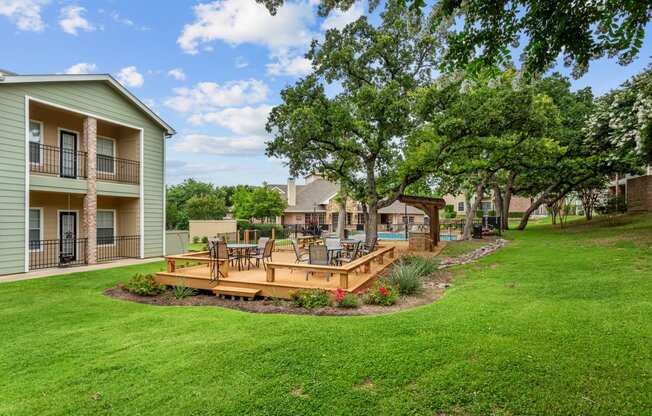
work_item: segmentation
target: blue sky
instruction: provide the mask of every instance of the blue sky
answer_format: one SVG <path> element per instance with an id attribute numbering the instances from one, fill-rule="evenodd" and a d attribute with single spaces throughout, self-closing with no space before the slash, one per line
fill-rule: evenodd
<path id="1" fill-rule="evenodd" d="M 224 0 L 201 2 L 172 1 L 166 2 L 109 0 L 100 1 L 0 0 L 0 68 L 24 74 L 61 73 L 111 73 L 178 130 L 178 134 L 167 143 L 168 183 L 177 183 L 190 176 L 220 185 L 243 183 L 284 182 L 288 172 L 281 162 L 264 157 L 264 125 L 269 108 L 279 103 L 279 93 L 282 88 L 293 83 L 309 70 L 309 63 L 301 57 L 312 38 L 322 36 L 326 28 L 342 26 L 358 17 L 367 7 L 359 2 L 348 13 L 338 13 L 325 20 L 316 16 L 315 0 L 290 0 L 274 18 L 252 0 Z M 639 57 L 633 64 L 623 68 L 609 58 L 593 62 L 588 74 L 572 83 L 577 88 L 591 86 L 596 94 L 604 93 L 646 67 L 652 54 L 652 25 L 648 25 L 646 41 Z"/>

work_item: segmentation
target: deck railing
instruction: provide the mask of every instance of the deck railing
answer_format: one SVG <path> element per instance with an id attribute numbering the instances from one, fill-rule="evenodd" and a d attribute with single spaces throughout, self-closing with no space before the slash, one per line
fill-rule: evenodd
<path id="1" fill-rule="evenodd" d="M 86 252 L 87 238 L 81 239 L 67 239 L 45 240 L 31 240 L 29 243 L 29 266 L 30 270 L 58 267 L 81 265 L 86 264 Z"/>
<path id="2" fill-rule="evenodd" d="M 140 176 L 140 163 L 136 161 L 97 154 L 97 179 L 101 180 L 135 184 L 139 184 Z"/>
<path id="3" fill-rule="evenodd" d="M 138 258 L 140 254 L 140 235 L 134 235 L 130 236 L 115 236 L 97 237 L 97 258 L 98 262 L 104 262 L 127 258 Z"/>
<path id="4" fill-rule="evenodd" d="M 60 148 L 55 146 L 45 145 L 38 143 L 30 143 L 29 151 L 30 161 L 30 171 L 33 172 L 60 176 L 70 178 L 86 178 L 86 152 L 76 151 Z"/>

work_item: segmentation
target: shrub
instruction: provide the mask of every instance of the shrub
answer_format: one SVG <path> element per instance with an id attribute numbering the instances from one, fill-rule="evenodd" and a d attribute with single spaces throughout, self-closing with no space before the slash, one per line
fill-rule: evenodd
<path id="1" fill-rule="evenodd" d="M 355 293 L 347 292 L 339 287 L 335 292 L 335 302 L 337 307 L 344 308 L 358 308 L 360 303 L 358 296 Z"/>
<path id="2" fill-rule="evenodd" d="M 363 298 L 364 302 L 368 304 L 384 306 L 390 306 L 395 304 L 397 298 L 398 292 L 396 288 L 391 286 L 384 282 L 378 282 L 370 289 L 366 292 Z"/>
<path id="3" fill-rule="evenodd" d="M 519 219 L 523 217 L 524 216 L 524 212 L 509 212 L 508 217 L 510 218 L 514 218 Z"/>
<path id="4" fill-rule="evenodd" d="M 402 261 L 394 266 L 384 281 L 389 285 L 397 288 L 399 293 L 405 296 L 418 294 L 423 291 L 423 276 L 421 272 L 420 264 L 416 263 L 410 263 Z"/>
<path id="5" fill-rule="evenodd" d="M 238 219 L 236 220 L 237 230 L 243 230 L 250 229 L 250 223 L 248 220 L 244 219 Z"/>
<path id="6" fill-rule="evenodd" d="M 496 211 L 494 210 L 489 210 L 488 212 L 488 216 L 493 217 L 497 216 L 496 215 Z"/>
<path id="7" fill-rule="evenodd" d="M 272 229 L 276 229 L 276 234 L 277 238 L 283 235 L 283 226 L 276 224 L 250 224 L 248 229 L 253 230 L 258 230 L 258 237 L 267 237 L 272 238 Z"/>
<path id="8" fill-rule="evenodd" d="M 331 305 L 331 298 L 329 292 L 325 290 L 313 289 L 306 289 L 302 290 L 298 290 L 290 293 L 290 298 L 294 307 L 300 307 L 308 309 L 312 309 L 324 307 Z"/>
<path id="9" fill-rule="evenodd" d="M 195 244 L 199 243 L 200 240 L 199 236 L 194 236 L 192 240 L 193 243 Z"/>
<path id="10" fill-rule="evenodd" d="M 453 205 L 446 205 L 444 209 L 444 217 L 450 219 L 455 218 L 457 214 L 455 210 Z"/>
<path id="11" fill-rule="evenodd" d="M 157 283 L 154 279 L 154 275 L 150 274 L 137 273 L 130 278 L 128 282 L 124 285 L 124 289 L 129 292 L 137 295 L 144 296 L 154 296 L 163 292 L 163 287 Z"/>
<path id="12" fill-rule="evenodd" d="M 439 263 L 436 259 L 430 257 L 411 255 L 403 257 L 402 261 L 412 265 L 419 268 L 418 272 L 422 277 L 426 277 L 432 274 L 437 271 Z"/>
<path id="13" fill-rule="evenodd" d="M 208 244 L 208 240 L 209 241 L 207 236 L 203 236 L 201 239 L 201 242 L 204 244 Z"/>
<path id="14" fill-rule="evenodd" d="M 178 299 L 184 299 L 188 297 L 193 296 L 197 293 L 194 289 L 184 286 L 174 286 L 173 290 L 175 298 Z"/>

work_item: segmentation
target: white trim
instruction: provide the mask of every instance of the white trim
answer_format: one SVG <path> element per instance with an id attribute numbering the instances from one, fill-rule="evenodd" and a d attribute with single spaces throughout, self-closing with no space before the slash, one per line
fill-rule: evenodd
<path id="1" fill-rule="evenodd" d="M 97 213 L 102 212 L 113 212 L 113 244 L 97 244 L 96 242 L 96 247 L 114 247 L 116 244 L 116 240 L 118 236 L 118 230 L 117 209 L 96 209 L 96 236 L 97 234 Z"/>
<path id="2" fill-rule="evenodd" d="M 166 228 L 167 224 L 166 213 L 166 196 L 167 192 L 166 185 L 166 146 L 165 135 L 164 133 L 162 142 L 163 148 L 163 161 L 162 159 L 163 167 L 163 182 L 162 205 L 163 212 L 162 225 L 162 230 L 163 238 L 162 242 L 163 252 L 164 257 L 167 253 L 166 241 L 167 237 Z"/>
<path id="3" fill-rule="evenodd" d="M 25 115 L 24 125 L 25 131 L 25 174 L 24 178 L 25 188 L 24 203 L 25 201 L 24 210 L 25 221 L 24 228 L 24 271 L 28 273 L 29 269 L 30 254 L 29 247 L 29 213 L 30 197 L 29 193 L 30 181 L 29 141 L 29 97 L 25 96 L 24 106 L 25 105 L 24 111 Z"/>
<path id="4" fill-rule="evenodd" d="M 29 127 L 29 123 L 33 123 L 31 122 L 38 123 L 40 126 L 40 131 L 41 135 L 39 143 L 40 144 L 39 149 L 39 163 L 35 163 L 31 162 L 31 159 L 29 160 L 30 166 L 43 166 L 44 162 L 43 161 L 43 147 L 45 139 L 44 134 L 44 125 L 43 121 L 41 121 L 33 119 L 29 119 L 28 127 Z M 28 139 L 31 144 L 31 134 L 28 130 Z"/>
<path id="5" fill-rule="evenodd" d="M 139 151 L 140 169 L 140 194 L 139 206 L 140 214 L 139 218 L 140 226 L 140 258 L 145 258 L 145 252 L 144 254 L 145 244 L 145 238 L 144 227 L 145 221 L 144 217 L 145 213 L 144 206 L 144 163 L 145 165 L 144 156 L 144 132 L 142 128 L 140 131 L 140 147 Z"/>
<path id="6" fill-rule="evenodd" d="M 148 107 L 109 74 L 93 75 L 87 73 L 82 75 L 29 75 L 7 76 L 0 80 L 0 84 L 28 83 L 51 82 L 68 82 L 91 81 L 103 81 L 108 83 L 123 95 L 131 101 L 144 112 L 158 123 L 162 127 L 166 130 L 169 135 L 173 135 L 177 132 Z M 101 118 L 96 116 L 90 115 L 95 118 Z"/>
<path id="7" fill-rule="evenodd" d="M 28 211 L 28 215 L 29 215 L 29 211 L 34 210 L 39 210 L 39 240 L 44 240 L 44 211 L 43 207 L 30 207 Z M 39 249 L 37 250 L 29 248 L 29 252 L 32 253 L 42 252 L 43 250 L 43 245 L 41 244 Z M 32 229 L 28 227 L 28 235 L 30 230 Z M 28 220 L 29 222 L 29 217 Z M 28 237 L 29 239 L 29 234 Z"/>
<path id="8" fill-rule="evenodd" d="M 93 118 L 110 123 L 115 124 L 137 130 L 141 130 L 144 128 L 133 125 L 104 117 L 91 113 L 85 111 L 62 105 L 54 103 L 50 101 L 44 100 L 30 96 L 25 96 L 31 101 L 37 102 L 44 105 L 53 107 L 70 112 Z"/>
<path id="9" fill-rule="evenodd" d="M 116 161 L 117 155 L 117 141 L 115 138 L 104 136 L 97 135 L 96 138 L 96 149 L 97 147 L 97 142 L 100 138 L 101 139 L 109 140 L 113 142 L 113 155 L 111 156 L 113 159 L 113 172 L 100 171 L 105 175 L 114 176 L 115 176 L 117 167 Z M 98 173 L 100 172 L 99 168 L 95 168 Z M 96 157 L 101 154 L 99 154 L 96 150 Z M 105 156 L 107 155 L 103 155 L 101 156 Z"/>

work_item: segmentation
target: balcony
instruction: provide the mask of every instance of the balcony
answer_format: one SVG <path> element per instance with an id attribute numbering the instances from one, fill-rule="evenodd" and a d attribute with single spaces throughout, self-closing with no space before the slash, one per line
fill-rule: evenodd
<path id="1" fill-rule="evenodd" d="M 31 142 L 30 147 L 30 171 L 33 173 L 49 175 L 65 178 L 83 179 L 87 178 L 86 165 L 87 156 L 86 152 L 63 149 L 53 146 Z M 140 176 L 140 163 L 136 161 L 103 155 L 97 155 L 97 180 L 133 184 L 139 184 Z"/>

